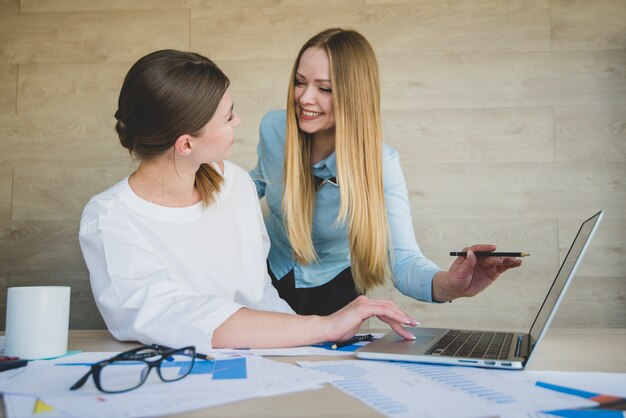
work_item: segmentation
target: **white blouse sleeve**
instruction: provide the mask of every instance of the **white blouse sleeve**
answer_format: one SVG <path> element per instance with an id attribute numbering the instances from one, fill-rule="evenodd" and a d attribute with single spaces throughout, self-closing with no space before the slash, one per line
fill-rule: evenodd
<path id="1" fill-rule="evenodd" d="M 119 340 L 136 340 L 146 344 L 156 343 L 172 347 L 194 345 L 198 351 L 209 351 L 214 330 L 243 306 L 232 301 L 226 300 L 213 294 L 201 294 L 183 288 L 170 279 L 167 271 L 150 245 L 133 227 L 129 222 L 106 215 L 89 216 L 89 206 L 83 215 L 79 235 L 81 248 L 90 273 L 90 280 L 96 303 L 110 332 Z"/>
<path id="2" fill-rule="evenodd" d="M 293 310 L 288 304 L 287 302 L 280 298 L 279 294 L 275 288 L 272 284 L 269 275 L 267 275 L 267 281 L 265 285 L 263 297 L 257 308 L 262 311 L 272 311 L 292 314 L 296 314 Z"/>

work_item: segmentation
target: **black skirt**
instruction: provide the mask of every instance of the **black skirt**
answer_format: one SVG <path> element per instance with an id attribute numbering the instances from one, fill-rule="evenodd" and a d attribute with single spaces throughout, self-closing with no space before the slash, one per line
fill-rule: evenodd
<path id="1" fill-rule="evenodd" d="M 278 281 L 268 265 L 268 271 L 272 280 L 272 283 L 277 290 L 281 298 L 286 301 L 297 314 L 304 315 L 320 315 L 324 316 L 329 315 L 344 307 L 360 295 L 356 290 L 354 280 L 349 267 L 339 273 L 335 278 L 321 286 L 309 288 L 295 288 L 295 279 L 294 273 L 293 269 Z"/>

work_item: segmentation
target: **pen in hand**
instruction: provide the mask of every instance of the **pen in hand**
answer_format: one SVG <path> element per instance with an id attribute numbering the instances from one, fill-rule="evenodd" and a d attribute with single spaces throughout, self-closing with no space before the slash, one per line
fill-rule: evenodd
<path id="1" fill-rule="evenodd" d="M 487 257 L 491 256 L 496 257 L 526 257 L 530 255 L 530 254 L 522 252 L 481 252 L 475 251 L 474 254 L 478 257 Z M 450 252 L 450 256 L 457 256 L 466 257 L 468 252 L 463 251 L 461 252 Z"/>
<path id="2" fill-rule="evenodd" d="M 361 335 L 355 336 L 346 341 L 334 343 L 331 347 L 331 349 L 335 350 L 355 343 L 365 341 L 370 341 L 374 339 L 373 335 L 371 334 L 367 334 L 365 335 Z"/>

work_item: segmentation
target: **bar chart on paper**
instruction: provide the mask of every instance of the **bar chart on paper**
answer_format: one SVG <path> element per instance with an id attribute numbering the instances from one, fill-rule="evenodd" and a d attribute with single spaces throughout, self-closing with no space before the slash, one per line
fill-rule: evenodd
<path id="1" fill-rule="evenodd" d="M 483 400 L 488 403 L 503 404 L 503 405 L 517 403 L 516 397 L 508 393 L 504 392 L 502 387 L 491 387 L 473 377 L 460 372 L 458 368 L 452 367 L 431 366 L 417 363 L 398 363 L 396 366 L 420 375 L 446 386 L 451 390 L 457 390 L 467 393 L 472 396 Z"/>
<path id="2" fill-rule="evenodd" d="M 413 374 L 408 370 L 392 366 L 388 363 L 380 362 L 353 361 L 300 364 L 314 369 L 339 376 L 332 384 L 341 390 L 353 396 L 387 416 L 396 417 L 435 416 L 441 416 L 441 405 L 432 399 L 446 400 L 446 404 L 452 406 L 450 410 L 445 412 L 447 416 L 464 416 L 464 410 L 469 407 L 478 413 L 486 411 L 483 404 L 468 395 L 461 392 L 452 394 L 440 386 L 430 385 L 430 381 Z"/>
<path id="3" fill-rule="evenodd" d="M 506 377 L 507 372 L 451 366 L 436 366 L 413 363 L 354 360 L 319 362 L 303 362 L 299 365 L 338 376 L 332 383 L 335 387 L 358 399 L 387 416 L 396 418 L 415 417 L 473 417 L 497 414 L 504 415 L 513 412 L 517 414 L 532 413 L 542 410 L 577 407 L 590 405 L 588 400 L 578 400 Z"/>

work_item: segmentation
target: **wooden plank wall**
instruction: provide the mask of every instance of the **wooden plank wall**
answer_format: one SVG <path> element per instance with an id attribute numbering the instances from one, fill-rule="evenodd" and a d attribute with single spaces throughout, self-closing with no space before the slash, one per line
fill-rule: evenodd
<path id="1" fill-rule="evenodd" d="M 393 298 L 425 324 L 449 326 L 527 327 L 580 222 L 601 208 L 607 214 L 554 326 L 567 327 L 625 327 L 626 319 L 626 0 L 350 0 L 311 2 L 299 0 L 109 0 L 0 0 L 0 324 L 4 324 L 6 286 L 67 283 L 73 287 L 72 329 L 103 327 L 93 301 L 77 240 L 79 214 L 88 198 L 130 173 L 134 165 L 115 138 L 113 115 L 122 78 L 134 60 L 156 49 L 169 48 L 198 51 L 214 59 L 232 79 L 232 94 L 242 119 L 232 160 L 249 169 L 254 166 L 258 123 L 264 111 L 284 107 L 289 70 L 301 43 L 320 30 L 336 26 L 359 29 L 371 42 L 379 56 L 385 140 L 400 151 L 412 203 L 415 231 L 423 251 L 444 268 L 452 261 L 446 254 L 474 241 L 496 243 L 504 250 L 523 250 L 532 253 L 522 268 L 505 276 L 488 291 L 475 298 L 435 306 L 412 301 L 388 287 L 371 294 Z"/>

